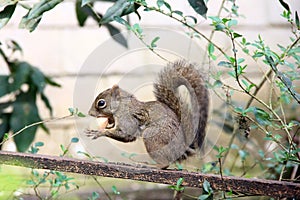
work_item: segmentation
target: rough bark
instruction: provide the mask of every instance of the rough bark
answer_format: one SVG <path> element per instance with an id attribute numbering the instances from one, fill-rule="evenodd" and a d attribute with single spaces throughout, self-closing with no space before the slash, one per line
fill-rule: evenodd
<path id="1" fill-rule="evenodd" d="M 108 177 L 127 179 L 159 183 L 172 185 L 176 185 L 177 180 L 181 177 L 184 178 L 183 186 L 190 187 L 196 187 L 201 188 L 204 180 L 208 181 L 214 190 L 232 191 L 252 195 L 256 195 L 269 196 L 277 198 L 292 197 L 296 199 L 300 199 L 300 184 L 290 182 L 258 179 L 253 179 L 234 177 L 204 174 L 193 172 L 170 170 L 164 170 L 137 165 L 130 165 L 122 163 L 110 163 L 98 162 L 62 157 L 44 155 L 20 153 L 0 151 L 0 163 L 7 165 L 13 165 L 39 169 L 45 169 L 89 175 L 94 175 Z"/>

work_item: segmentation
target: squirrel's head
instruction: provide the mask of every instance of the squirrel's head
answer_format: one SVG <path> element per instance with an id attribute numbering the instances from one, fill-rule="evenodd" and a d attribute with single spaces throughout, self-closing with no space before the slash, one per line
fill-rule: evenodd
<path id="1" fill-rule="evenodd" d="M 132 95 L 121 89 L 118 85 L 114 85 L 113 87 L 106 90 L 102 92 L 97 96 L 92 105 L 89 111 L 89 115 L 99 118 L 103 117 L 108 119 L 108 123 L 106 127 L 108 129 L 112 128 L 115 126 L 115 122 L 114 115 L 122 105 L 122 101 L 126 101 L 127 97 L 131 97 Z"/>

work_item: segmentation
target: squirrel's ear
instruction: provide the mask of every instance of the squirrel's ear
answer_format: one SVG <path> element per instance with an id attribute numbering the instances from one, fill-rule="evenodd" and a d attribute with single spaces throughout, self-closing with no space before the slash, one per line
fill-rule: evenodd
<path id="1" fill-rule="evenodd" d="M 120 89 L 118 85 L 114 85 L 111 89 L 111 107 L 112 111 L 116 110 L 118 107 L 120 99 Z"/>
<path id="2" fill-rule="evenodd" d="M 116 97 L 120 96 L 120 89 L 118 85 L 113 85 L 112 89 L 111 87 L 111 92 L 112 98 L 116 98 Z"/>

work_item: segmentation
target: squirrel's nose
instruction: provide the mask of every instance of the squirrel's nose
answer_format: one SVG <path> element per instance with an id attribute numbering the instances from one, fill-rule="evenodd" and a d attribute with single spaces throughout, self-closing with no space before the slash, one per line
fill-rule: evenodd
<path id="1" fill-rule="evenodd" d="M 91 108 L 88 113 L 90 116 L 97 117 L 97 114 L 95 110 Z"/>

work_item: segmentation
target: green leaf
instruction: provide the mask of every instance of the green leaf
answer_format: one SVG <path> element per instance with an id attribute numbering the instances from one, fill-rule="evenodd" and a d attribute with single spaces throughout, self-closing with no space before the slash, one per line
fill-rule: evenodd
<path id="1" fill-rule="evenodd" d="M 213 23 L 222 23 L 222 19 L 221 21 L 220 17 L 216 16 L 209 16 L 208 18 L 212 20 Z"/>
<path id="2" fill-rule="evenodd" d="M 17 42 L 13 40 L 9 40 L 7 44 L 8 46 L 13 52 L 20 51 L 20 52 L 22 55 L 23 51 L 21 47 Z"/>
<path id="3" fill-rule="evenodd" d="M 4 133 L 3 140 L 4 141 L 9 139 L 9 133 L 7 132 L 8 133 Z"/>
<path id="4" fill-rule="evenodd" d="M 44 143 L 42 142 L 37 142 L 33 145 L 36 147 L 40 147 L 44 146 Z"/>
<path id="5" fill-rule="evenodd" d="M 49 111 L 51 116 L 52 116 L 53 112 L 52 107 L 47 97 L 44 93 L 41 93 L 41 99 L 44 103 L 46 107 L 47 107 Z"/>
<path id="6" fill-rule="evenodd" d="M 76 2 L 75 7 L 77 20 L 79 24 L 79 26 L 83 27 L 86 21 L 89 16 L 89 12 L 88 11 L 90 8 L 86 6 L 82 6 L 82 4 L 81 0 L 76 0 Z"/>
<path id="7" fill-rule="evenodd" d="M 214 45 L 211 43 L 209 43 L 208 48 L 208 53 L 210 57 L 214 60 L 216 60 L 216 56 L 214 55 L 213 55 L 215 48 L 214 50 Z"/>
<path id="8" fill-rule="evenodd" d="M 49 129 L 44 125 L 46 124 L 40 124 L 40 126 L 43 130 L 44 131 L 48 134 L 50 133 Z"/>
<path id="9" fill-rule="evenodd" d="M 253 56 L 251 57 L 256 58 L 257 58 L 261 57 L 265 55 L 263 52 L 255 52 Z"/>
<path id="10" fill-rule="evenodd" d="M 228 74 L 229 75 L 234 78 L 236 78 L 236 73 L 233 71 L 229 71 Z"/>
<path id="11" fill-rule="evenodd" d="M 176 185 L 177 188 L 179 188 L 182 184 L 184 181 L 184 179 L 182 177 L 178 179 Z"/>
<path id="12" fill-rule="evenodd" d="M 246 86 L 246 91 L 249 92 L 250 92 L 251 88 L 255 86 L 256 86 L 256 85 L 252 83 L 253 84 L 249 84 L 246 80 L 242 79 L 242 83 Z"/>
<path id="13" fill-rule="evenodd" d="M 170 4 L 164 1 L 164 4 L 168 10 L 172 13 L 172 9 L 170 5 Z"/>
<path id="14" fill-rule="evenodd" d="M 125 20 L 122 18 L 118 16 L 115 16 L 114 19 L 115 21 L 123 25 L 128 29 L 130 30 L 131 28 L 130 24 Z"/>
<path id="15" fill-rule="evenodd" d="M 0 3 L 0 7 L 5 7 L 9 5 L 12 5 L 18 3 L 19 0 L 1 0 Z"/>
<path id="16" fill-rule="evenodd" d="M 46 83 L 44 74 L 37 68 L 36 67 L 32 67 L 32 71 L 30 75 L 31 80 L 38 89 L 38 92 L 43 93 L 43 91 L 45 87 Z"/>
<path id="17" fill-rule="evenodd" d="M 79 117 L 86 117 L 86 115 L 81 112 L 80 112 L 76 115 Z"/>
<path id="18" fill-rule="evenodd" d="M 131 4 L 131 3 L 126 0 L 118 0 L 118 1 L 109 8 L 108 8 L 106 12 L 103 16 L 100 22 L 100 24 L 105 24 L 115 20 L 116 17 L 121 17 L 123 13 Z"/>
<path id="19" fill-rule="evenodd" d="M 283 0 L 279 0 L 280 4 L 288 11 L 290 11 L 289 5 L 285 2 Z"/>
<path id="20" fill-rule="evenodd" d="M 223 86 L 223 84 L 220 80 L 216 80 L 213 85 L 214 88 L 219 88 Z"/>
<path id="21" fill-rule="evenodd" d="M 122 152 L 121 155 L 122 156 L 126 158 L 130 159 L 138 155 L 134 153 L 128 153 Z"/>
<path id="22" fill-rule="evenodd" d="M 161 38 L 157 36 L 157 37 L 154 38 L 151 42 L 151 43 L 150 47 L 153 48 L 157 47 L 156 42 Z"/>
<path id="23" fill-rule="evenodd" d="M 81 0 L 81 7 L 83 7 L 88 4 L 91 3 L 95 2 L 93 1 L 95 0 Z"/>
<path id="24" fill-rule="evenodd" d="M 194 10 L 199 14 L 205 18 L 206 18 L 207 11 L 208 9 L 204 1 L 205 0 L 188 0 L 189 3 Z"/>
<path id="25" fill-rule="evenodd" d="M 68 108 L 68 112 L 69 111 L 71 115 L 74 115 L 75 111 L 74 108 Z"/>
<path id="26" fill-rule="evenodd" d="M 253 112 L 256 119 L 259 124 L 264 125 L 271 125 L 270 118 L 271 120 L 271 116 L 268 114 L 270 113 L 268 113 L 262 109 L 255 107 L 254 106 Z"/>
<path id="27" fill-rule="evenodd" d="M 71 139 L 71 143 L 78 143 L 79 141 L 80 140 L 76 137 L 74 137 Z"/>
<path id="28" fill-rule="evenodd" d="M 299 12 L 295 11 L 295 22 L 298 30 L 300 30 L 300 25 L 298 13 Z"/>
<path id="29" fill-rule="evenodd" d="M 278 140 L 282 139 L 282 136 L 278 134 L 277 133 L 274 137 L 274 139 L 278 141 Z"/>
<path id="30" fill-rule="evenodd" d="M 95 192 L 93 192 L 92 195 L 92 199 L 90 200 L 96 200 L 100 198 L 100 197 L 99 193 Z"/>
<path id="31" fill-rule="evenodd" d="M 242 35 L 235 32 L 234 31 L 233 35 L 234 38 L 238 38 L 243 36 Z"/>
<path id="32" fill-rule="evenodd" d="M 232 68 L 233 67 L 232 63 L 225 61 L 220 61 L 218 64 L 218 66 L 220 66 L 228 68 Z"/>
<path id="33" fill-rule="evenodd" d="M 176 10 L 171 13 L 174 13 L 182 17 L 183 17 L 183 12 L 178 10 Z"/>
<path id="34" fill-rule="evenodd" d="M 194 24 L 197 24 L 197 18 L 193 16 L 188 15 L 184 17 L 186 18 L 185 19 L 189 18 L 193 20 Z"/>
<path id="35" fill-rule="evenodd" d="M 140 25 L 136 23 L 136 24 L 133 25 L 131 29 L 132 30 L 140 36 L 142 36 L 143 30 L 140 26 Z"/>
<path id="36" fill-rule="evenodd" d="M 10 118 L 11 114 L 9 113 L 1 113 L 0 122 L 0 142 L 4 140 L 5 138 L 5 133 L 8 133 L 10 128 L 9 123 Z M 0 148 L 1 150 L 1 146 L 0 144 Z"/>
<path id="37" fill-rule="evenodd" d="M 131 4 L 127 7 L 125 8 L 127 9 L 124 9 L 121 16 L 124 16 L 129 15 L 129 14 L 134 12 L 138 17 L 140 21 L 141 17 L 137 11 L 137 10 L 140 6 L 141 5 L 131 2 Z M 130 2 L 130 0 L 127 1 Z"/>
<path id="38" fill-rule="evenodd" d="M 31 32 L 35 30 L 41 19 L 43 14 L 48 11 L 52 9 L 57 5 L 63 1 L 64 0 L 42 0 L 38 3 L 34 4 L 33 8 L 29 10 L 27 14 L 23 17 L 19 25 L 20 28 L 28 29 Z"/>
<path id="39" fill-rule="evenodd" d="M 23 84 L 27 82 L 29 77 L 32 66 L 26 62 L 15 62 L 17 63 L 13 63 L 9 66 L 11 70 L 11 76 L 12 82 L 9 87 L 10 87 L 10 91 L 14 91 L 20 89 L 22 85 Z"/>
<path id="40" fill-rule="evenodd" d="M 228 26 L 229 28 L 238 24 L 238 21 L 234 19 L 230 19 L 228 22 Z"/>
<path id="41" fill-rule="evenodd" d="M 117 195 L 120 195 L 120 192 L 118 191 L 116 186 L 114 185 L 113 184 L 112 189 L 113 193 Z"/>
<path id="42" fill-rule="evenodd" d="M 9 77 L 5 75 L 0 75 L 0 97 L 1 97 L 9 93 L 9 81 L 8 83 Z"/>
<path id="43" fill-rule="evenodd" d="M 41 120 L 38 113 L 38 109 L 35 103 L 35 97 L 32 96 L 36 96 L 34 92 L 28 92 L 26 93 L 21 93 L 17 95 L 16 100 L 13 104 L 13 110 L 11 116 L 10 122 L 10 126 L 11 130 L 15 133 L 26 126 L 36 122 L 41 121 Z M 34 126 L 24 130 L 24 131 L 14 137 L 14 140 L 16 144 L 17 148 L 17 150 L 23 152 L 27 150 L 31 144 L 34 139 L 36 133 L 37 127 L 38 126 Z"/>
<path id="44" fill-rule="evenodd" d="M 52 86 L 57 87 L 61 87 L 61 85 L 51 79 L 50 77 L 46 76 L 45 75 L 45 79 L 46 83 Z"/>
<path id="45" fill-rule="evenodd" d="M 161 8 L 164 4 L 164 0 L 157 0 L 156 5 L 157 3 L 158 8 Z"/>
<path id="46" fill-rule="evenodd" d="M 61 144 L 60 147 L 61 151 L 62 149 L 63 154 L 66 154 L 68 150 L 69 149 L 66 149 L 64 145 Z"/>
<path id="47" fill-rule="evenodd" d="M 204 180 L 203 185 L 203 189 L 206 193 L 211 194 L 212 193 L 212 189 L 209 182 L 206 180 Z"/>
<path id="48" fill-rule="evenodd" d="M 126 39 L 119 29 L 114 26 L 110 24 L 105 24 L 105 25 L 107 28 L 110 34 L 114 40 L 123 46 L 127 48 L 128 48 L 128 44 Z"/>
<path id="49" fill-rule="evenodd" d="M 202 194 L 204 195 L 200 195 L 198 198 L 198 200 L 210 200 L 211 199 L 210 195 L 211 196 L 210 194 Z"/>
<path id="50" fill-rule="evenodd" d="M 223 24 L 217 24 L 215 27 L 215 28 L 217 31 L 221 31 L 225 29 L 227 27 Z"/>
<path id="51" fill-rule="evenodd" d="M 9 5 L 4 8 L 0 13 L 0 29 L 2 28 L 8 23 L 14 12 L 17 4 L 11 4 L 13 5 Z"/>
<path id="52" fill-rule="evenodd" d="M 214 53 L 214 45 L 211 43 L 209 43 L 208 48 L 208 52 L 210 55 Z"/>
<path id="53" fill-rule="evenodd" d="M 244 62 L 246 60 L 243 58 L 239 58 L 237 61 L 238 64 L 240 64 Z"/>
<path id="54" fill-rule="evenodd" d="M 244 160 L 245 162 L 246 158 L 249 154 L 247 151 L 243 150 L 239 150 L 238 152 L 240 157 L 243 162 Z"/>
<path id="55" fill-rule="evenodd" d="M 230 21 L 232 20 L 229 18 L 222 18 L 222 23 L 225 24 Z"/>

